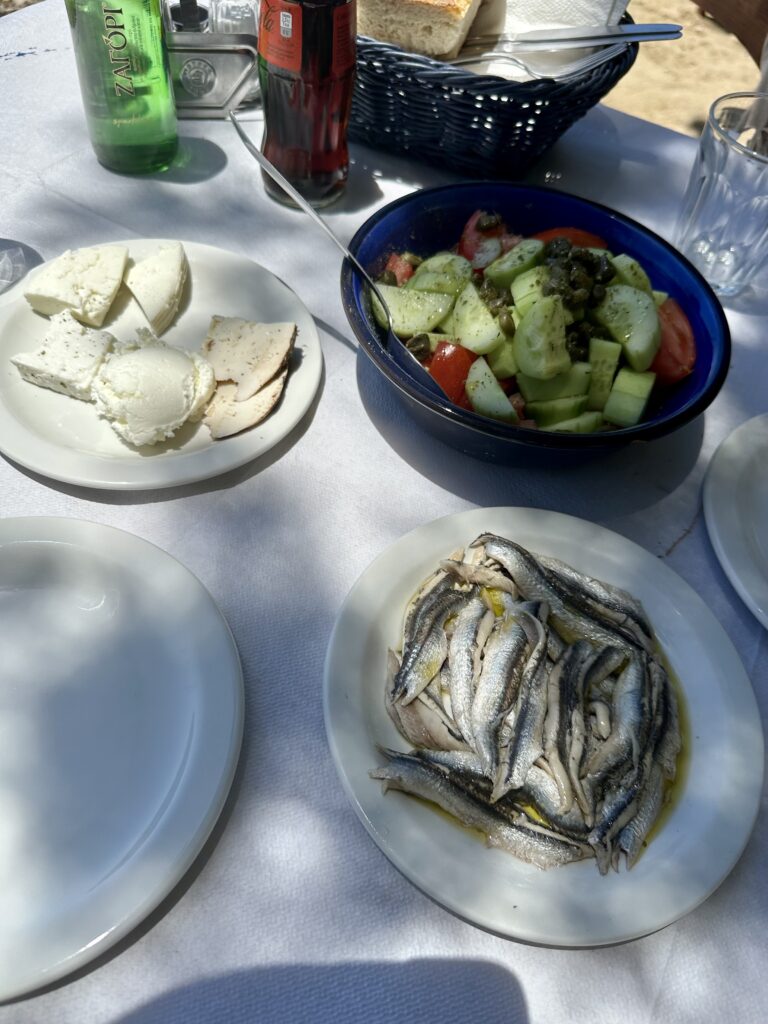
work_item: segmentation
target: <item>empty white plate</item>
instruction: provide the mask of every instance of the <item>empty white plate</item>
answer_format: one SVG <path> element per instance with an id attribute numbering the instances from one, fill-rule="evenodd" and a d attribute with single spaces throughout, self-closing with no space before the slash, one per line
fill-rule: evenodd
<path id="1" fill-rule="evenodd" d="M 44 518 L 0 519 L 0 620 L 3 626 L 0 683 L 0 999 L 9 999 L 54 981 L 95 958 L 131 930 L 171 891 L 199 853 L 224 804 L 235 770 L 243 727 L 243 697 L 240 661 L 229 628 L 208 592 L 189 571 L 160 549 L 126 532 L 77 520 Z"/>
<path id="2" fill-rule="evenodd" d="M 768 628 L 768 415 L 764 414 L 745 422 L 722 442 L 710 463 L 703 489 L 703 504 L 706 524 L 712 544 L 723 569 L 735 589 L 764 627 Z"/>

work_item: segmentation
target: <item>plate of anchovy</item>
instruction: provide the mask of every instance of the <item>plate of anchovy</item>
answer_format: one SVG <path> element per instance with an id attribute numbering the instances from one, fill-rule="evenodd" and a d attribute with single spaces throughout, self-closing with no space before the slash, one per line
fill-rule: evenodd
<path id="1" fill-rule="evenodd" d="M 386 857 L 420 890 L 460 917 L 497 934 L 539 944 L 568 947 L 606 945 L 646 935 L 684 916 L 711 895 L 731 871 L 749 839 L 761 798 L 764 740 L 754 692 L 733 645 L 703 601 L 680 577 L 643 548 L 603 527 L 562 514 L 532 509 L 476 509 L 437 520 L 401 538 L 373 562 L 353 587 L 337 619 L 325 661 L 325 726 L 337 770 L 357 814 Z"/>

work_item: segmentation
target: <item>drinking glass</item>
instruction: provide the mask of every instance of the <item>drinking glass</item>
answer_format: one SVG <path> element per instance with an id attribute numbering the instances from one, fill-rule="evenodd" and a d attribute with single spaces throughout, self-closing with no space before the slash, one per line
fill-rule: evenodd
<path id="1" fill-rule="evenodd" d="M 256 36 L 258 27 L 258 5 L 257 0 L 214 0 L 212 7 L 212 30 L 217 33 L 230 34 L 244 33 Z"/>
<path id="2" fill-rule="evenodd" d="M 737 295 L 749 285 L 753 277 L 768 260 L 768 93 L 729 93 L 712 103 L 699 144 L 698 152 L 685 195 L 675 237 L 676 245 L 704 276 L 718 295 L 725 297 Z"/>

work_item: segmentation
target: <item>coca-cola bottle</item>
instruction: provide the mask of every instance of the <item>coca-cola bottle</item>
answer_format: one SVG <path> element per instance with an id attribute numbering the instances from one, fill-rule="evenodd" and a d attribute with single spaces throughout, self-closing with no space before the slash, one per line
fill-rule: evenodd
<path id="1" fill-rule="evenodd" d="M 259 74 L 265 120 L 265 129 L 262 147 L 264 154 L 284 176 L 313 206 L 320 207 L 333 202 L 344 190 L 348 174 L 347 132 L 354 80 L 356 49 L 356 0 L 261 0 L 259 28 Z M 263 177 L 266 191 L 279 201 L 292 204 L 292 200 L 265 173 Z"/>

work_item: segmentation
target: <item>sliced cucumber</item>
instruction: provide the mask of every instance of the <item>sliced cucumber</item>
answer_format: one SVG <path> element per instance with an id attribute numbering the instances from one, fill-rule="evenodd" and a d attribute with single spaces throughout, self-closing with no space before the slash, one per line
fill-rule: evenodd
<path id="1" fill-rule="evenodd" d="M 540 298 L 522 318 L 514 336 L 514 352 L 518 367 L 521 372 L 541 380 L 548 380 L 567 371 L 572 364 L 566 348 L 565 322 L 562 299 L 556 295 Z"/>
<path id="2" fill-rule="evenodd" d="M 637 372 L 623 367 L 617 375 L 603 411 L 604 419 L 621 427 L 630 427 L 640 422 L 645 411 L 655 380 L 655 374 L 650 372 Z"/>
<path id="3" fill-rule="evenodd" d="M 589 345 L 589 361 L 591 368 L 591 376 L 588 394 L 587 410 L 602 410 L 608 398 L 618 366 L 622 348 L 619 343 L 599 338 L 591 338 Z"/>
<path id="4" fill-rule="evenodd" d="M 464 288 L 455 301 L 454 312 L 454 331 L 457 342 L 471 351 L 481 355 L 490 351 L 504 340 L 506 336 L 482 299 L 474 283 L 470 282 Z"/>
<path id="5" fill-rule="evenodd" d="M 587 400 L 586 395 L 580 395 L 542 401 L 526 402 L 526 415 L 535 420 L 541 429 L 579 416 L 585 409 Z"/>
<path id="6" fill-rule="evenodd" d="M 632 368 L 638 371 L 647 370 L 657 353 L 660 342 L 660 325 L 655 303 L 651 295 L 628 285 L 616 284 L 606 287 L 606 296 L 593 312 L 595 320 L 607 329 L 611 336 L 623 346 L 627 360 Z"/>
<path id="7" fill-rule="evenodd" d="M 379 289 L 392 317 L 394 333 L 401 338 L 408 338 L 419 333 L 427 333 L 433 330 L 449 312 L 454 302 L 452 296 L 428 292 L 412 291 L 394 286 L 379 284 Z M 371 294 L 373 314 L 381 327 L 388 329 L 387 317 L 376 296 Z"/>
<path id="8" fill-rule="evenodd" d="M 621 254 L 611 258 L 611 263 L 616 273 L 616 283 L 629 285 L 647 293 L 652 294 L 651 282 L 646 272 L 637 260 L 625 254 Z"/>
<path id="9" fill-rule="evenodd" d="M 566 372 L 548 380 L 541 380 L 517 371 L 517 381 L 519 389 L 526 402 L 537 401 L 544 401 L 586 394 L 590 386 L 591 372 L 590 363 L 576 362 Z"/>
<path id="10" fill-rule="evenodd" d="M 448 335 L 455 340 L 455 325 L 454 321 L 453 304 L 448 313 L 439 323 L 437 327 L 440 332 Z"/>
<path id="11" fill-rule="evenodd" d="M 514 279 L 510 287 L 514 304 L 522 318 L 534 303 L 543 297 L 543 287 L 549 278 L 548 268 L 544 266 L 538 266 L 521 274 Z"/>
<path id="12" fill-rule="evenodd" d="M 516 412 L 509 399 L 495 377 L 485 359 L 481 356 L 473 362 L 470 367 L 465 385 L 465 391 L 474 411 L 488 417 L 510 423 L 517 423 L 519 419 Z"/>
<path id="13" fill-rule="evenodd" d="M 506 338 L 487 354 L 487 362 L 496 379 L 505 379 L 519 374 L 514 351 L 514 338 Z"/>
<path id="14" fill-rule="evenodd" d="M 415 272 L 404 286 L 410 290 L 416 290 L 449 294 L 455 297 L 459 294 L 465 285 L 472 278 L 472 268 L 470 262 L 460 255 L 448 252 L 443 252 L 424 260 L 417 268 Z"/>
<path id="15" fill-rule="evenodd" d="M 603 415 L 598 411 L 585 411 L 573 418 L 541 428 L 541 429 L 552 432 L 575 433 L 590 433 L 598 431 L 603 425 Z"/>
<path id="16" fill-rule="evenodd" d="M 510 250 L 491 263 L 484 271 L 485 278 L 498 288 L 508 288 L 517 277 L 535 267 L 540 261 L 544 243 L 537 239 L 524 239 Z"/>
<path id="17" fill-rule="evenodd" d="M 657 308 L 661 306 L 669 297 L 669 293 L 664 291 L 652 290 L 652 295 Z"/>

